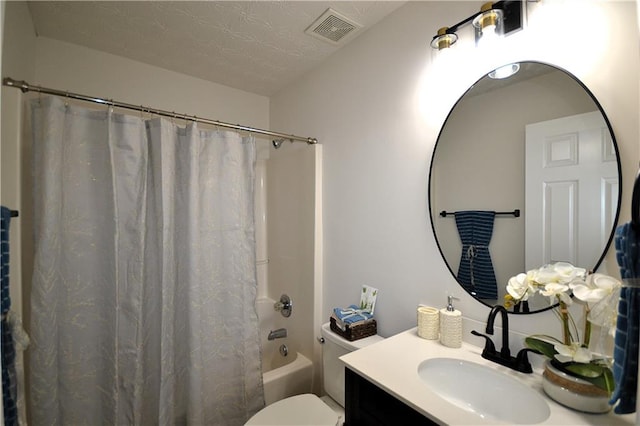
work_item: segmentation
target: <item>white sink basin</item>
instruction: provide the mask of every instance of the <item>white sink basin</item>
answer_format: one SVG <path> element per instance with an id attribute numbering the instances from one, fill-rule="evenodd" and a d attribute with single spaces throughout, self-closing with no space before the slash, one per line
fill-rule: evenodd
<path id="1" fill-rule="evenodd" d="M 474 413 L 483 418 L 513 424 L 534 424 L 542 422 L 550 416 L 550 408 L 542 396 L 537 392 L 514 378 L 485 366 L 471 362 L 452 358 L 433 358 L 423 361 L 418 367 L 418 375 L 430 389 L 444 399 L 462 409 Z"/>

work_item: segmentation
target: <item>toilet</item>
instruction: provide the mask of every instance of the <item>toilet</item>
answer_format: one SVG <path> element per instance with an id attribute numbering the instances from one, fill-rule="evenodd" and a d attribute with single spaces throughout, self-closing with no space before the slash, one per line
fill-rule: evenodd
<path id="1" fill-rule="evenodd" d="M 330 330 L 330 325 L 327 323 L 321 326 L 321 334 L 324 339 L 322 347 L 324 390 L 327 395 L 321 398 L 313 394 L 302 394 L 283 399 L 265 407 L 249 419 L 245 426 L 325 425 L 330 426 L 342 425 L 344 421 L 345 383 L 344 363 L 339 358 L 341 356 L 384 339 L 377 335 L 372 336 L 354 341 L 348 341 Z"/>

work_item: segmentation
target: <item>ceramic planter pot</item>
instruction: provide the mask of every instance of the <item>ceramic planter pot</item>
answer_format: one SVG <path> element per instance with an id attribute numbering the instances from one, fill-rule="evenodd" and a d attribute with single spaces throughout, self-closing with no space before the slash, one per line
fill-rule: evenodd
<path id="1" fill-rule="evenodd" d="M 591 383 L 563 372 L 556 368 L 547 360 L 543 376 L 543 389 L 548 396 L 557 402 L 565 406 L 575 410 L 590 413 L 605 413 L 610 411 L 609 396 L 607 392 L 597 387 Z"/>

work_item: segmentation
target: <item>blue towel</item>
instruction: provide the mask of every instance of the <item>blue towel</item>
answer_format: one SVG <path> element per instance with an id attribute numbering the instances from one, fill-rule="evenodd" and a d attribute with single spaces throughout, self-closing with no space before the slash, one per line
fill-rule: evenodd
<path id="1" fill-rule="evenodd" d="M 17 405 L 16 406 L 17 396 L 15 362 L 15 351 L 13 339 L 10 328 L 7 323 L 6 315 L 10 308 L 11 302 L 9 295 L 9 227 L 11 219 L 11 210 L 2 206 L 0 209 L 0 263 L 1 267 L 0 280 L 1 308 L 2 317 L 1 324 L 2 371 L 2 384 L 4 424 L 8 426 L 18 424 Z"/>
<path id="2" fill-rule="evenodd" d="M 351 324 L 373 318 L 373 316 L 368 312 L 361 311 L 357 305 L 351 305 L 347 308 L 334 308 L 334 316 L 341 321 L 346 324 Z"/>
<path id="3" fill-rule="evenodd" d="M 7 322 L 6 318 L 1 319 L 2 375 L 2 387 L 4 422 L 5 426 L 18 425 L 17 396 L 17 380 L 15 368 L 15 363 L 16 353 L 11 328 Z"/>
<path id="4" fill-rule="evenodd" d="M 638 341 L 640 329 L 640 288 L 637 284 L 638 273 L 640 272 L 640 261 L 638 249 L 638 236 L 634 228 L 629 222 L 616 229 L 615 244 L 617 261 L 620 268 L 621 277 L 630 284 L 621 289 L 616 327 L 613 371 L 616 387 L 610 401 L 612 405 L 619 401 L 614 410 L 616 414 L 626 414 L 635 412 L 636 408 L 638 364 Z"/>
<path id="5" fill-rule="evenodd" d="M 466 290 L 478 298 L 489 299 L 498 299 L 496 278 L 489 251 L 489 245 L 492 235 L 495 216 L 495 211 L 460 211 L 455 213 L 455 219 L 458 231 L 462 244 L 462 253 L 457 276 L 458 280 Z"/>
<path id="6" fill-rule="evenodd" d="M 0 284 L 1 313 L 4 315 L 9 311 L 11 303 L 9 293 L 9 227 L 11 219 L 11 210 L 3 206 L 0 209 L 0 217 L 1 221 L 0 232 L 1 273 Z"/>

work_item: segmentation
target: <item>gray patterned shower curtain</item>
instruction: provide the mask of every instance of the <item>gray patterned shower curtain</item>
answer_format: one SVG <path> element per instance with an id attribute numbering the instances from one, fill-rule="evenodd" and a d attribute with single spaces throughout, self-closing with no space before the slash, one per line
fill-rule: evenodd
<path id="1" fill-rule="evenodd" d="M 254 307 L 256 287 L 253 195 L 255 158 L 255 141 L 232 132 L 199 130 L 194 122 L 183 129 L 165 119 L 144 120 L 140 117 L 67 105 L 55 96 L 33 100 L 35 261 L 32 288 L 31 410 L 33 424 L 141 425 L 146 424 L 240 425 L 264 405 L 257 318 Z"/>

